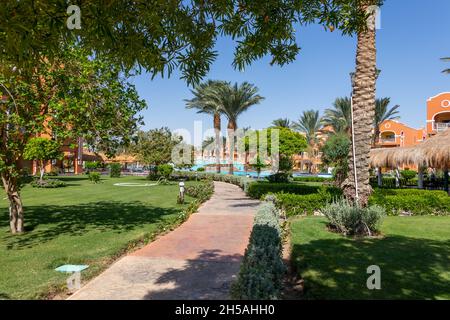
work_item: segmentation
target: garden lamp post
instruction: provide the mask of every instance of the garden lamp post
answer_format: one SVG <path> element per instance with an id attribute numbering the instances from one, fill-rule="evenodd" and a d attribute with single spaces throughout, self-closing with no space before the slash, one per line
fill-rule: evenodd
<path id="1" fill-rule="evenodd" d="M 182 180 L 180 183 L 179 181 L 179 201 L 182 205 L 184 202 L 185 185 L 185 184 Z"/>

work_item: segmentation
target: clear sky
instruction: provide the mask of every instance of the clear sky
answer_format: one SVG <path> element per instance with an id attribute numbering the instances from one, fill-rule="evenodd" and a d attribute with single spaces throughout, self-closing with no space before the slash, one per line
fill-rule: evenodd
<path id="1" fill-rule="evenodd" d="M 331 33 L 316 25 L 306 27 L 298 28 L 298 42 L 302 49 L 294 63 L 281 67 L 268 65 L 269 59 L 263 59 L 254 63 L 243 72 L 235 71 L 232 66 L 234 43 L 228 39 L 220 39 L 217 44 L 218 58 L 212 66 L 208 78 L 238 82 L 247 81 L 256 85 L 266 100 L 261 104 L 253 107 L 239 118 L 238 127 L 266 128 L 275 118 L 286 118 L 296 121 L 303 110 L 316 109 L 321 111 L 330 106 L 336 97 L 348 95 L 351 90 L 349 74 L 355 67 L 356 38 L 341 35 L 338 31 Z M 378 68 L 382 70 L 377 86 L 377 97 L 391 97 L 391 103 L 400 105 L 401 121 L 411 126 L 418 128 L 426 125 L 426 99 L 443 91 L 450 91 L 450 76 L 440 73 L 443 69 L 450 68 L 450 63 L 442 62 L 440 58 L 450 56 L 450 0 L 386 0 L 381 12 L 381 28 L 377 35 L 378 59 Z M 191 97 L 190 90 L 184 81 L 179 79 L 179 74 L 173 74 L 170 79 L 157 78 L 152 81 L 150 75 L 142 75 L 133 79 L 142 98 L 146 99 L 149 107 L 144 113 L 145 125 L 144 129 L 166 126 L 172 129 L 185 128 L 193 132 L 193 124 L 195 120 L 203 121 L 204 130 L 212 126 L 212 118 L 206 115 L 198 115 L 192 110 L 186 110 L 184 100 Z M 227 126 L 224 118 L 223 127 Z"/>

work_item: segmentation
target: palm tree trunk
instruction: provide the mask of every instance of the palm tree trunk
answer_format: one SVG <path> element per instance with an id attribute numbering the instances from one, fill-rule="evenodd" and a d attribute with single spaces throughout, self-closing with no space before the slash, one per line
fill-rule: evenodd
<path id="1" fill-rule="evenodd" d="M 353 88 L 353 100 L 354 138 L 355 156 L 351 147 L 349 157 L 349 172 L 348 177 L 343 185 L 346 198 L 351 201 L 357 202 L 362 206 L 367 206 L 369 197 L 372 191 L 370 184 L 369 161 L 372 138 L 371 133 L 375 111 L 376 74 L 377 74 L 376 63 L 376 32 L 374 23 L 367 29 L 358 33 L 355 80 Z M 361 5 L 361 10 L 366 11 L 372 1 L 368 1 Z M 356 167 L 354 167 L 354 158 L 355 157 Z M 356 175 L 357 182 L 354 180 Z"/>
<path id="2" fill-rule="evenodd" d="M 234 144 L 235 131 L 237 126 L 235 121 L 230 120 L 227 127 L 228 131 L 228 137 L 229 143 L 228 141 L 229 149 L 229 174 L 232 175 L 234 174 L 234 152 L 235 142 Z"/>
<path id="3" fill-rule="evenodd" d="M 215 112 L 214 116 L 214 120 L 215 140 L 215 149 L 216 171 L 217 173 L 221 173 L 221 159 L 220 154 L 222 153 L 220 152 L 221 140 L 220 134 L 221 128 L 221 121 L 220 114 Z"/>
<path id="4" fill-rule="evenodd" d="M 379 125 L 376 125 L 374 129 L 373 143 L 373 147 L 377 146 L 376 145 L 379 141 L 380 130 L 379 129 Z"/>

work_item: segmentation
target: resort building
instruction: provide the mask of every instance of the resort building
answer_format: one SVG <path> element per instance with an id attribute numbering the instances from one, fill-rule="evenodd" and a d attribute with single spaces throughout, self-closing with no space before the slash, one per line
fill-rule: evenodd
<path id="1" fill-rule="evenodd" d="M 423 141 L 426 137 L 426 132 L 424 128 L 419 129 L 415 129 L 395 120 L 387 120 L 382 123 L 379 128 L 380 132 L 376 145 L 376 147 L 380 147 L 384 148 L 395 147 L 412 146 L 417 144 Z"/>
<path id="2" fill-rule="evenodd" d="M 429 137 L 450 128 L 450 92 L 444 92 L 428 99 L 427 102 L 427 131 Z"/>

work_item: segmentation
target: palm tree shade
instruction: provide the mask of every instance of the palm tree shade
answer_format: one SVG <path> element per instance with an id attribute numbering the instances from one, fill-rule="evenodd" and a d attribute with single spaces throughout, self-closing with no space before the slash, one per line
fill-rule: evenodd
<path id="1" fill-rule="evenodd" d="M 325 110 L 324 115 L 321 121 L 324 126 L 330 126 L 335 133 L 346 133 L 350 134 L 351 130 L 351 100 L 347 96 L 342 98 L 337 98 L 333 104 L 333 108 L 329 108 Z"/>
<path id="2" fill-rule="evenodd" d="M 258 88 L 247 82 L 245 82 L 240 85 L 236 83 L 233 85 L 227 85 L 221 86 L 217 92 L 221 102 L 222 107 L 221 111 L 225 114 L 228 119 L 228 127 L 227 125 L 229 142 L 229 160 L 230 164 L 229 173 L 234 174 L 234 165 L 233 167 L 234 160 L 235 132 L 237 128 L 237 119 L 242 113 L 248 110 L 252 106 L 258 104 L 265 99 L 258 94 Z"/>
<path id="3" fill-rule="evenodd" d="M 287 128 L 291 128 L 292 125 L 289 119 L 285 118 L 279 118 L 281 119 L 277 119 L 272 122 L 272 126 L 277 127 Z"/>
<path id="4" fill-rule="evenodd" d="M 309 152 L 313 158 L 315 157 L 317 142 L 317 134 L 321 126 L 319 111 L 311 110 L 303 111 L 303 112 L 298 121 L 294 123 L 292 127 L 296 130 L 304 133 L 308 142 L 309 148 Z"/>
<path id="5" fill-rule="evenodd" d="M 391 120 L 399 119 L 399 112 L 398 110 L 400 106 L 396 105 L 390 108 L 389 107 L 390 102 L 390 98 L 382 98 L 380 99 L 376 99 L 375 112 L 374 123 L 374 127 L 373 146 L 378 142 L 380 133 L 380 126 L 384 121 Z"/>
<path id="6" fill-rule="evenodd" d="M 228 83 L 222 81 L 209 80 L 198 85 L 191 91 L 194 97 L 191 99 L 185 100 L 187 109 L 197 109 L 199 113 L 205 113 L 213 115 L 213 122 L 215 133 L 215 145 L 216 169 L 217 174 L 221 172 L 220 151 L 220 142 L 221 121 L 222 103 L 217 93 L 220 87 L 224 86 Z"/>
<path id="7" fill-rule="evenodd" d="M 446 62 L 450 62 L 450 57 L 444 57 L 446 58 L 441 58 L 441 60 Z M 442 72 L 446 74 L 450 74 L 450 69 L 446 69 L 442 71 Z"/>

